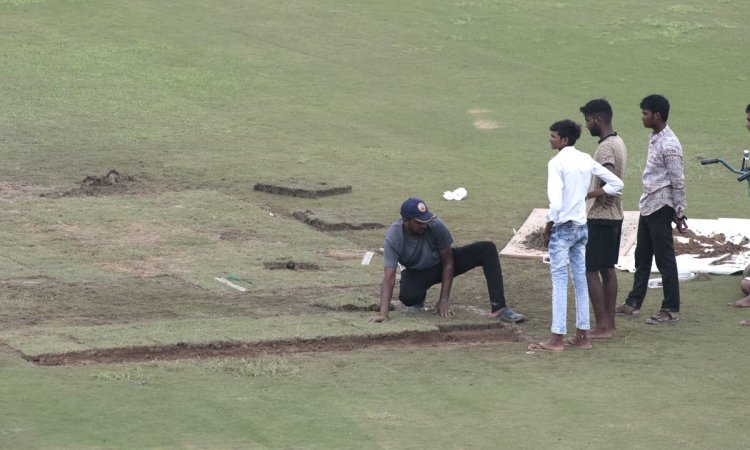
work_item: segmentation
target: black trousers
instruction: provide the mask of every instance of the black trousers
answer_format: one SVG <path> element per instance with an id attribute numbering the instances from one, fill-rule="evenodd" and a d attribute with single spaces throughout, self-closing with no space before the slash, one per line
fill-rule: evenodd
<path id="1" fill-rule="evenodd" d="M 664 296 L 661 307 L 662 311 L 679 312 L 680 306 L 680 296 L 678 280 L 678 273 L 675 255 L 672 230 L 672 219 L 675 213 L 673 208 L 666 206 L 648 216 L 640 215 L 637 232 L 637 241 L 635 253 L 635 264 L 636 270 L 632 289 L 628 295 L 626 302 L 629 306 L 640 309 L 645 298 L 652 265 L 652 258 L 655 259 L 657 267 L 662 276 L 663 290 Z"/>
<path id="2" fill-rule="evenodd" d="M 489 241 L 481 241 L 464 246 L 452 249 L 454 261 L 454 276 L 460 275 L 476 267 L 482 266 L 488 289 L 492 310 L 494 312 L 505 307 L 505 302 L 502 272 L 496 245 Z M 401 274 L 399 300 L 407 306 L 417 305 L 425 301 L 427 291 L 431 286 L 442 282 L 442 263 L 434 267 L 426 270 L 404 269 Z"/>

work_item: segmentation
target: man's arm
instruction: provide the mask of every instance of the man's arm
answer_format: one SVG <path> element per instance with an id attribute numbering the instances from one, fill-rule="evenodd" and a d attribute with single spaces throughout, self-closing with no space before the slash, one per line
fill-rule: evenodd
<path id="1" fill-rule="evenodd" d="M 440 298 L 437 304 L 437 312 L 443 317 L 447 317 L 453 314 L 451 307 L 450 297 L 450 293 L 454 276 L 454 265 L 453 252 L 451 247 L 439 250 L 442 263 L 442 283 L 441 287 Z"/>
<path id="2" fill-rule="evenodd" d="M 675 206 L 675 210 L 678 217 L 682 216 L 687 206 L 685 190 L 684 165 L 680 148 L 665 147 L 663 156 L 666 169 L 668 179 L 669 178 L 673 194 L 673 201 Z"/>
<path id="3" fill-rule="evenodd" d="M 623 189 L 624 185 L 623 181 L 608 169 L 600 164 L 594 161 L 592 168 L 592 174 L 599 178 L 599 179 L 605 183 L 602 187 L 594 191 L 589 192 L 586 197 L 589 198 L 595 198 L 604 195 L 618 195 L 621 190 Z"/>
<path id="4" fill-rule="evenodd" d="M 396 280 L 396 268 L 385 267 L 381 288 L 380 303 L 380 314 L 369 318 L 369 321 L 376 322 L 380 322 L 387 321 L 389 318 L 390 305 Z"/>
<path id="5" fill-rule="evenodd" d="M 603 188 L 606 183 L 601 179 L 597 177 L 598 183 L 598 188 L 594 190 L 587 193 L 586 200 L 593 199 L 597 202 L 605 204 L 612 204 L 616 196 L 607 195 Z M 602 166 L 614 174 L 615 166 L 611 163 L 607 162 L 602 164 Z"/>
<path id="6" fill-rule="evenodd" d="M 553 222 L 557 221 L 559 215 L 563 205 L 563 200 L 562 195 L 564 184 L 560 174 L 554 166 L 553 160 L 548 163 L 548 175 L 547 190 L 550 203 L 549 209 L 545 220 Z"/>

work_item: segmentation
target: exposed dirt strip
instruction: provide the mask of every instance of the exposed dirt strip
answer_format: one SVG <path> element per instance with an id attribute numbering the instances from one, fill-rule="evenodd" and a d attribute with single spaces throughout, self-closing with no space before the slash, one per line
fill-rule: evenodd
<path id="1" fill-rule="evenodd" d="M 430 331 L 406 331 L 398 333 L 367 336 L 348 336 L 284 340 L 255 343 L 229 342 L 218 342 L 202 344 L 192 344 L 180 343 L 164 346 L 146 346 L 90 350 L 60 354 L 48 354 L 32 356 L 24 355 L 24 359 L 39 365 L 49 366 L 66 365 L 82 365 L 93 364 L 222 357 L 242 357 L 249 358 L 268 355 L 332 351 L 350 351 L 364 348 L 420 346 L 432 346 L 448 344 L 465 344 L 488 343 L 500 341 L 519 341 L 524 339 L 517 330 L 499 323 L 475 325 L 456 325 L 440 326 L 438 330 Z"/>

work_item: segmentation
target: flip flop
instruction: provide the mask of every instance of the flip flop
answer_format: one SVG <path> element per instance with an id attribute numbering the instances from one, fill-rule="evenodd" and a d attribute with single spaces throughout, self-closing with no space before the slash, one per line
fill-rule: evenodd
<path id="1" fill-rule="evenodd" d="M 615 310 L 615 316 L 640 316 L 641 310 L 637 308 L 630 307 L 630 306 L 625 304 L 623 305 L 618 305 Z"/>
<path id="2" fill-rule="evenodd" d="M 644 322 L 650 324 L 673 323 L 679 322 L 679 317 L 677 313 L 672 312 L 668 311 L 660 311 L 662 312 L 652 315 L 649 319 Z M 661 314 L 666 312 L 666 315 Z"/>
<path id="3" fill-rule="evenodd" d="M 574 340 L 576 339 L 571 337 L 566 340 L 566 345 L 568 345 L 585 349 L 590 349 L 594 346 L 589 342 L 586 343 L 588 344 L 578 344 L 576 340 Z"/>
<path id="4" fill-rule="evenodd" d="M 547 347 L 544 344 L 540 342 L 538 343 L 533 343 L 528 346 L 528 350 L 537 351 L 559 352 L 563 352 L 563 349 L 555 349 Z"/>

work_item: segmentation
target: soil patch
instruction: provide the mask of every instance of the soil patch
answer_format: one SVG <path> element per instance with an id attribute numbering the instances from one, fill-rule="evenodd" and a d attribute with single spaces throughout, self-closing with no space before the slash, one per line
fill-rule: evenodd
<path id="1" fill-rule="evenodd" d="M 370 222 L 361 223 L 353 222 L 336 222 L 318 217 L 310 210 L 298 211 L 293 213 L 294 218 L 321 231 L 361 230 L 368 230 L 385 228 L 385 225 L 380 223 Z"/>
<path id="2" fill-rule="evenodd" d="M 271 355 L 281 355 L 297 353 L 311 353 L 329 351 L 352 351 L 365 348 L 371 348 L 419 346 L 434 346 L 456 344 L 471 344 L 494 343 L 499 341 L 516 342 L 523 339 L 514 329 L 498 323 L 493 324 L 440 326 L 438 330 L 430 331 L 408 331 L 385 335 L 326 337 L 314 339 L 298 339 L 271 341 L 251 344 L 236 342 L 218 342 L 203 344 L 178 343 L 174 345 L 133 347 L 91 350 L 61 354 L 50 354 L 34 356 L 23 355 L 26 360 L 42 366 L 81 365 L 103 363 L 116 363 L 164 360 L 210 358 L 215 357 L 250 358 Z"/>
<path id="3" fill-rule="evenodd" d="M 264 268 L 270 270 L 319 270 L 319 266 L 314 263 L 310 263 L 290 261 L 276 261 L 274 262 L 264 262 Z"/>
<path id="4" fill-rule="evenodd" d="M 341 305 L 331 305 L 323 303 L 313 303 L 313 305 L 321 308 L 335 311 L 354 312 L 370 311 L 377 312 L 380 308 L 379 304 L 375 303 L 368 305 L 343 304 Z M 391 305 L 390 308 L 391 311 L 395 310 L 395 306 Z"/>
<path id="5" fill-rule="evenodd" d="M 714 235 L 706 236 L 699 235 L 690 230 L 682 234 L 675 229 L 673 232 L 675 252 L 678 255 L 687 254 L 694 255 L 698 258 L 709 258 L 724 255 L 737 255 L 748 251 L 748 248 L 743 246 L 750 242 L 746 237 L 740 244 L 735 244 L 727 240 L 726 236 L 722 233 Z M 679 242 L 678 237 L 690 239 L 688 242 Z"/>
<path id="6" fill-rule="evenodd" d="M 141 193 L 140 182 L 134 176 L 123 174 L 113 169 L 101 176 L 93 175 L 87 175 L 79 184 L 78 188 L 62 192 L 55 192 L 42 194 L 39 196 L 57 198 L 75 196 L 94 196 L 117 195 L 128 193 Z M 133 187 L 137 187 L 134 191 Z"/>
<path id="7" fill-rule="evenodd" d="M 539 227 L 539 228 L 526 235 L 522 243 L 527 249 L 531 250 L 535 250 L 546 251 L 547 249 L 544 245 L 544 227 Z"/>
<path id="8" fill-rule="evenodd" d="M 548 255 L 548 249 L 543 246 L 543 230 L 546 224 L 546 219 L 547 209 L 539 208 L 534 208 L 527 218 L 518 230 L 514 230 L 514 234 L 510 240 L 500 252 L 500 256 L 505 256 L 521 258 L 542 259 Z M 627 254 L 635 243 L 639 216 L 639 211 L 623 211 L 624 217 L 622 227 L 622 232 L 619 253 L 622 256 Z"/>
<path id="9" fill-rule="evenodd" d="M 305 198 L 317 198 L 348 193 L 351 193 L 352 189 L 351 185 L 341 186 L 329 186 L 326 182 L 310 183 L 293 180 L 288 182 L 272 183 L 256 183 L 254 187 L 255 191 L 267 192 L 273 194 Z"/>
<path id="10" fill-rule="evenodd" d="M 0 200 L 11 201 L 19 198 L 50 195 L 57 190 L 53 187 L 30 185 L 20 183 L 0 182 Z"/>
<path id="11" fill-rule="evenodd" d="M 748 251 L 748 247 L 743 247 L 750 242 L 747 238 L 738 244 L 728 241 L 725 235 L 721 233 L 715 235 L 705 236 L 699 235 L 688 229 L 683 235 L 674 229 L 673 234 L 675 238 L 674 243 L 675 251 L 676 255 L 688 254 L 695 255 L 699 258 L 711 258 L 723 255 L 737 255 Z M 544 227 L 537 227 L 524 235 L 519 242 L 525 250 L 536 252 L 540 251 L 545 252 L 549 250 L 544 246 Z M 686 242 L 680 242 L 680 239 L 684 240 L 686 238 L 690 240 Z"/>

